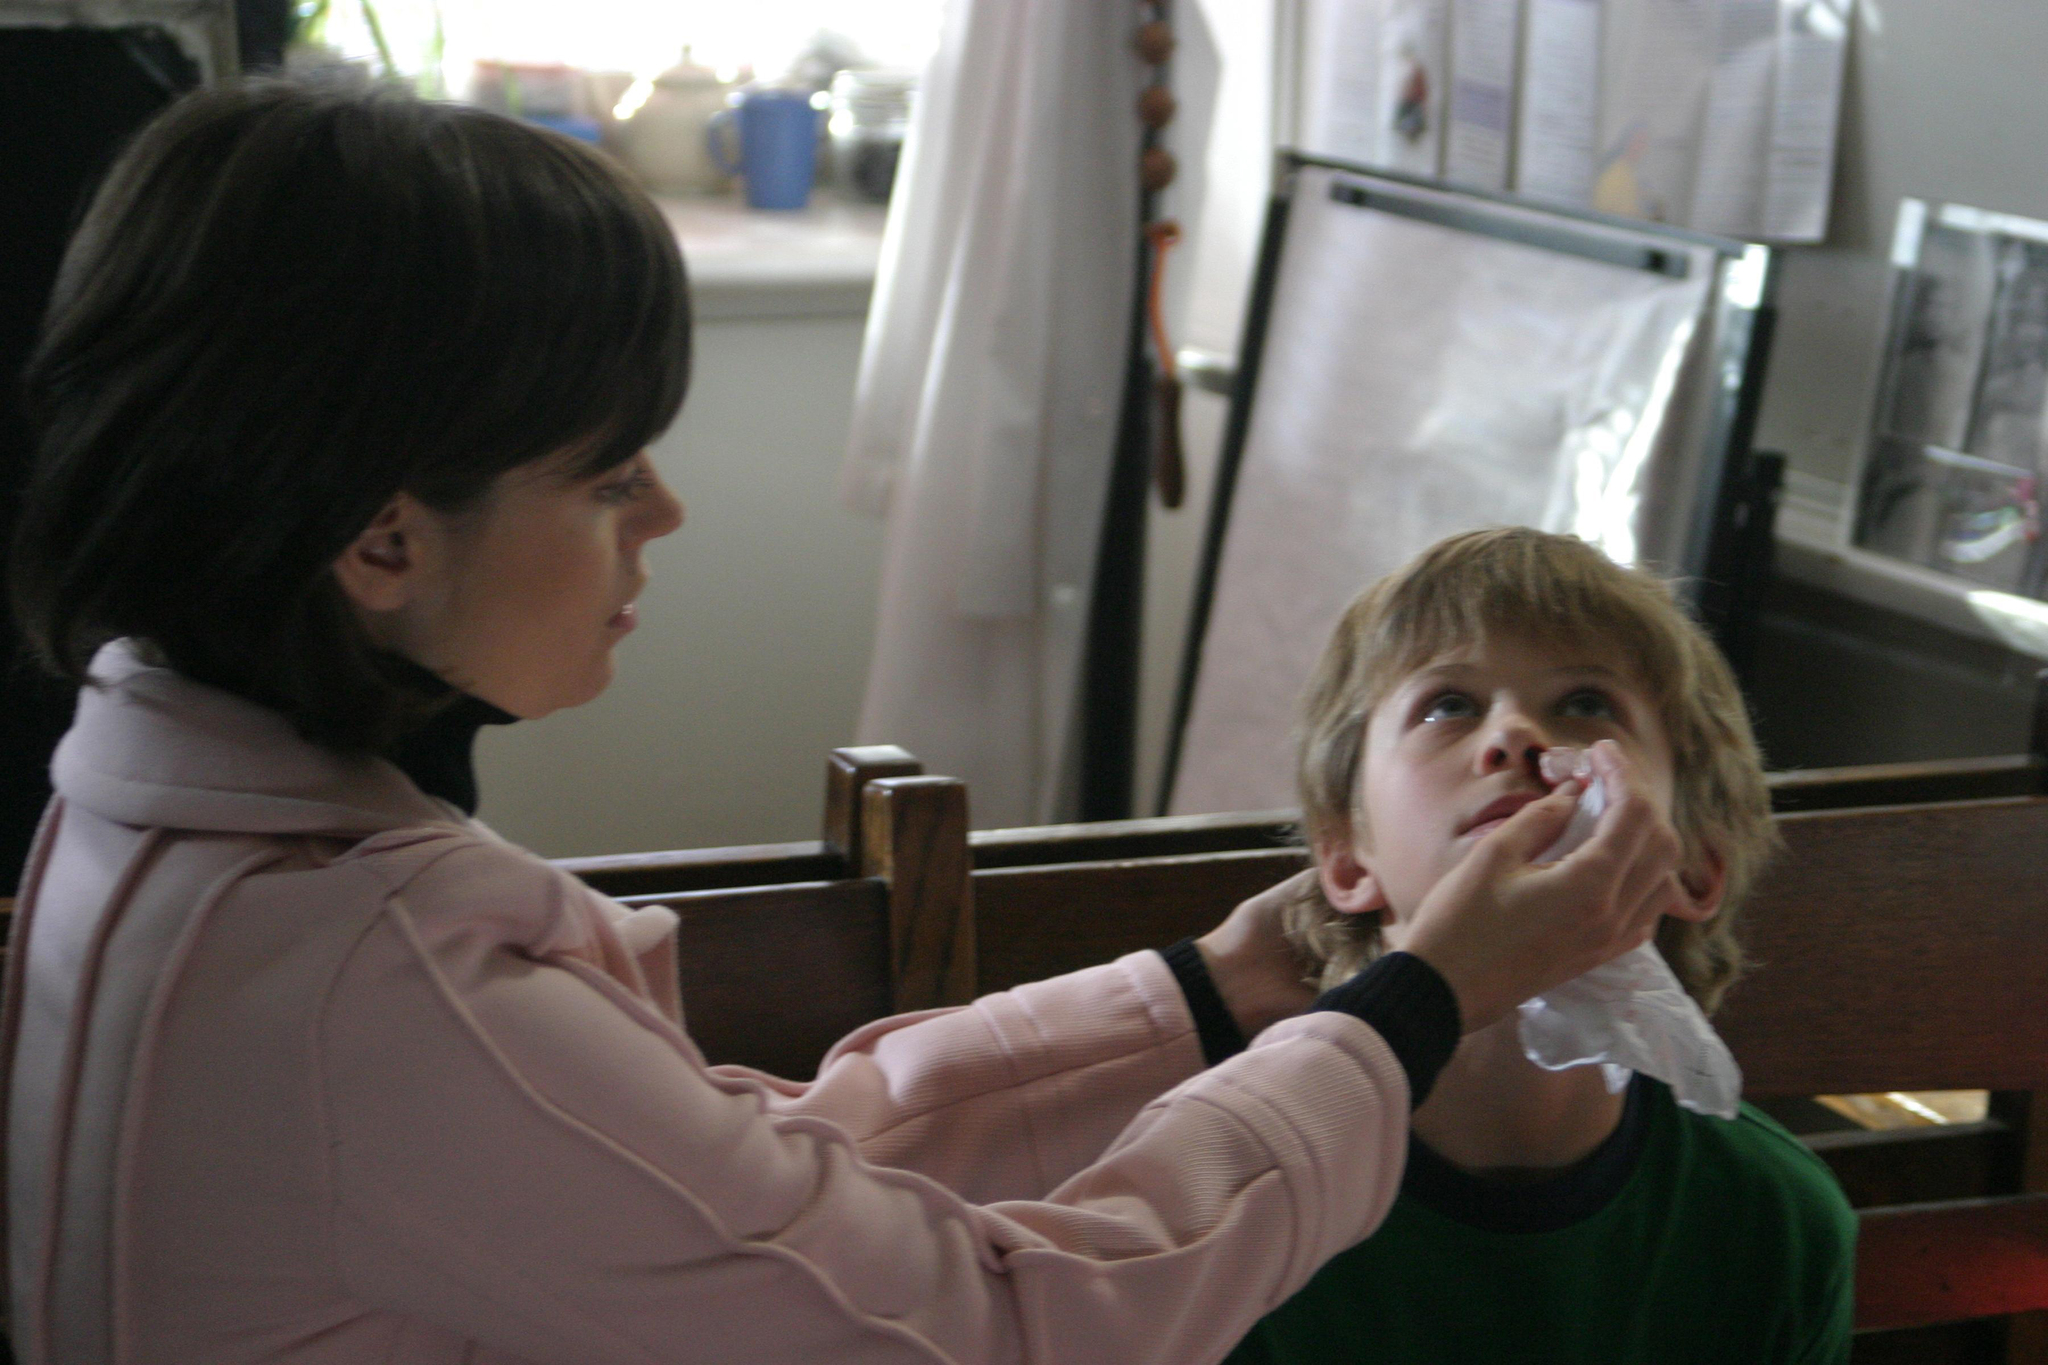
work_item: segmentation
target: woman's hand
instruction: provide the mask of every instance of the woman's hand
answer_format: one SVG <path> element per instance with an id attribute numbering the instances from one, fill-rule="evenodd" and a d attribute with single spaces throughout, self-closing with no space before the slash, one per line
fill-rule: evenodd
<path id="1" fill-rule="evenodd" d="M 1681 842 L 1620 746 L 1604 740 L 1589 751 L 1609 800 L 1590 841 L 1558 863 L 1540 866 L 1530 864 L 1562 833 L 1581 789 L 1570 781 L 1545 798 L 1525 807 L 1485 839 L 1431 891 L 1403 933 L 1398 946 L 1428 961 L 1453 988 L 1467 1033 L 1490 1024 L 1524 1002 L 1647 941 L 1663 913 L 1683 907 L 1677 879 Z"/>
<path id="2" fill-rule="evenodd" d="M 1300 1013 L 1317 995 L 1309 979 L 1313 969 L 1286 939 L 1283 929 L 1286 908 L 1314 885 L 1315 872 L 1311 868 L 1239 904 L 1219 927 L 1197 940 L 1198 948 L 1224 1002 L 1247 1041 L 1276 1021 Z"/>

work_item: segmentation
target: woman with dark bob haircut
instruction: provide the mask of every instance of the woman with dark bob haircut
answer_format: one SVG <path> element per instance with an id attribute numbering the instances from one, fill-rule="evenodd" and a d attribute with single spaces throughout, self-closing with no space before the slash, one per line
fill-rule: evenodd
<path id="1" fill-rule="evenodd" d="M 1668 895 L 1677 844 L 1624 768 L 1599 836 L 1553 869 L 1526 865 L 1563 827 L 1572 789 L 1528 806 L 1443 881 L 1398 953 L 1313 1000 L 1277 927 L 1285 891 L 1250 900 L 1204 939 L 856 1033 L 807 1085 L 706 1065 L 682 1029 L 668 910 L 623 908 L 478 826 L 468 749 L 479 724 L 541 715 L 600 694 L 645 582 L 642 549 L 683 519 L 645 451 L 682 403 L 691 338 L 683 266 L 661 214 L 602 157 L 548 132 L 456 105 L 260 82 L 190 95 L 145 131 L 108 175 L 70 247 L 24 388 L 40 444 L 12 564 L 20 623 L 50 668 L 85 685 L 17 905 L 1 1049 L 12 1335 L 29 1365 L 169 1362 L 1188 1362 L 1210 1360 L 1381 1217 L 1399 1182 L 1409 1113 L 1466 1029 L 1644 939 Z"/>

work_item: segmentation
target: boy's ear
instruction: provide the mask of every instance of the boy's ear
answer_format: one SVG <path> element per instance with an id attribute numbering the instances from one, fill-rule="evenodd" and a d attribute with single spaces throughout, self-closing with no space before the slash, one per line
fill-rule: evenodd
<path id="1" fill-rule="evenodd" d="M 1387 900 L 1376 876 L 1347 837 L 1318 843 L 1316 858 L 1319 881 L 1326 901 L 1341 914 L 1352 915 L 1382 912 L 1388 908 Z"/>
<path id="2" fill-rule="evenodd" d="M 346 596 L 362 611 L 387 612 L 403 608 L 412 598 L 421 567 L 420 505 L 403 491 L 395 496 L 334 562 L 334 573 Z"/>
<path id="3" fill-rule="evenodd" d="M 1679 886 L 1678 907 L 1668 912 L 1673 917 L 1694 922 L 1704 922 L 1712 919 L 1719 911 L 1726 887 L 1726 862 L 1719 851 L 1710 847 L 1704 850 L 1694 865 L 1683 868 L 1677 875 Z"/>

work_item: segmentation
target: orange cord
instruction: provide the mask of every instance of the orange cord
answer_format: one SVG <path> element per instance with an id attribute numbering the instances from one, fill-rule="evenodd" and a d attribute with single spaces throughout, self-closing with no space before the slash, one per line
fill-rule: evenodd
<path id="1" fill-rule="evenodd" d="M 1181 240 L 1181 233 L 1177 222 L 1169 219 L 1146 224 L 1145 233 L 1151 248 L 1151 275 L 1148 291 L 1148 316 L 1151 333 L 1162 376 L 1169 381 L 1177 377 L 1175 357 L 1169 343 L 1163 314 L 1162 299 L 1165 260 L 1170 249 Z"/>

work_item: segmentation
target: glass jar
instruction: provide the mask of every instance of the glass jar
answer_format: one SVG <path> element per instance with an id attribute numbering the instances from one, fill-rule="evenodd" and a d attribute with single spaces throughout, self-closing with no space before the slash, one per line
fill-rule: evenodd
<path id="1" fill-rule="evenodd" d="M 883 69 L 846 69 L 835 75 L 831 87 L 831 112 L 828 128 L 835 176 L 843 194 L 876 203 L 887 203 L 908 129 L 911 106 L 918 78 L 915 72 Z"/>

